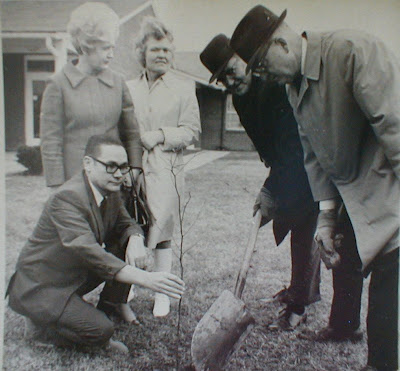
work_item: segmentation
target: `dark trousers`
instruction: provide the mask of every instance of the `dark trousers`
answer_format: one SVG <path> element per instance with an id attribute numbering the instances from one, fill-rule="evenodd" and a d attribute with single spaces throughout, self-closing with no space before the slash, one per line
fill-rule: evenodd
<path id="1" fill-rule="evenodd" d="M 368 364 L 375 367 L 380 371 L 393 371 L 398 369 L 398 289 L 399 267 L 399 249 L 398 249 L 375 259 L 371 266 L 371 279 L 369 289 L 369 301 L 367 323 L 368 345 Z"/>
<path id="2" fill-rule="evenodd" d="M 105 281 L 95 275 L 89 275 L 87 282 L 78 289 L 76 293 L 72 295 L 67 304 L 54 329 L 62 339 L 61 342 L 68 344 L 73 343 L 91 345 L 100 345 L 106 343 L 110 338 L 114 331 L 114 327 L 113 323 L 107 316 L 112 312 L 117 304 L 122 303 L 126 303 L 130 288 L 130 285 L 124 284 L 114 281 L 110 281 L 106 283 L 100 295 L 99 303 L 97 308 L 83 300 L 82 296 L 90 292 Z M 124 260 L 126 246 L 119 246 L 118 243 L 108 245 L 106 250 L 112 253 L 116 256 Z"/>
<path id="3" fill-rule="evenodd" d="M 122 283 L 115 281 L 110 281 L 105 283 L 106 284 L 101 293 L 99 303 L 101 307 L 102 304 L 106 305 L 109 304 L 113 305 L 121 303 L 126 303 L 127 301 L 131 285 Z M 120 246 L 119 242 L 115 241 L 107 244 L 106 250 L 110 252 L 121 260 L 125 261 L 126 243 L 124 246 Z"/>
<path id="4" fill-rule="evenodd" d="M 131 285 L 122 283 L 115 281 L 107 281 L 100 295 L 99 306 L 108 305 L 114 306 L 120 303 L 126 303 L 129 293 Z M 78 295 L 82 296 L 88 293 L 94 289 L 101 284 L 104 280 L 95 275 L 89 275 L 86 283 L 76 291 Z M 122 246 L 116 241 L 114 240 L 109 242 L 108 240 L 106 250 L 125 262 L 125 257 L 126 245 Z"/>
<path id="5" fill-rule="evenodd" d="M 55 332 L 62 338 L 59 340 L 60 344 L 65 345 L 71 344 L 90 345 L 103 345 L 110 339 L 114 332 L 114 324 L 104 313 L 82 299 L 82 297 L 77 294 L 73 294 L 70 298 L 62 314 L 54 327 Z"/>
<path id="6" fill-rule="evenodd" d="M 318 213 L 313 211 L 301 219 L 297 218 L 290 222 L 291 238 L 291 261 L 292 265 L 291 282 L 288 292 L 288 299 L 284 301 L 289 305 L 300 306 L 304 306 L 320 300 L 320 293 L 319 289 L 320 281 L 320 253 L 314 241 L 315 226 Z"/>
<path id="7" fill-rule="evenodd" d="M 341 332 L 351 332 L 357 330 L 360 325 L 360 317 L 361 299 L 363 282 L 362 265 L 357 249 L 356 241 L 353 228 L 347 214 L 343 221 L 339 224 L 337 232 L 343 234 L 344 238 L 342 242 L 342 246 L 337 250 L 341 257 L 341 264 L 335 269 L 333 269 L 333 287 L 334 291 L 329 323 L 329 326 Z"/>

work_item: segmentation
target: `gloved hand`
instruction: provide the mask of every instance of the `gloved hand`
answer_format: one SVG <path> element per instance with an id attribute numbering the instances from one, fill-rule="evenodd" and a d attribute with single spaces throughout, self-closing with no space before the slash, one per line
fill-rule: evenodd
<path id="1" fill-rule="evenodd" d="M 149 131 L 144 133 L 141 137 L 141 140 L 143 145 L 146 149 L 150 151 L 152 149 L 157 145 L 163 143 L 165 138 L 163 133 L 162 130 L 152 130 L 154 131 Z"/>
<path id="2" fill-rule="evenodd" d="M 341 241 L 344 236 L 339 234 L 335 235 L 335 230 L 337 222 L 337 214 L 336 209 L 329 209 L 327 210 L 321 210 L 318 216 L 316 230 L 314 238 L 316 242 L 321 254 L 321 258 L 328 269 L 335 268 L 339 266 L 340 262 L 340 256 L 334 248 L 340 247 Z"/>
<path id="3" fill-rule="evenodd" d="M 253 209 L 253 218 L 259 208 L 261 211 L 262 218 L 260 226 L 261 227 L 266 224 L 276 216 L 276 212 L 277 208 L 275 201 L 270 191 L 266 187 L 262 187 L 256 199 Z"/>

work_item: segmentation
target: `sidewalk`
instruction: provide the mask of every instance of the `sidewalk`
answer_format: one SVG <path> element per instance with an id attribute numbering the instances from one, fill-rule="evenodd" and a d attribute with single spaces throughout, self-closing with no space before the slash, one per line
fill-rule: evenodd
<path id="1" fill-rule="evenodd" d="M 4 156 L 5 162 L 5 174 L 8 175 L 24 172 L 27 169 L 22 165 L 17 162 L 16 152 L 5 152 L 5 158 Z"/>
<path id="2" fill-rule="evenodd" d="M 191 171 L 211 162 L 227 155 L 231 152 L 225 151 L 203 150 L 199 150 L 197 151 L 189 151 L 184 155 L 185 171 Z"/>
<path id="3" fill-rule="evenodd" d="M 189 150 L 184 156 L 185 167 L 185 171 L 191 171 L 226 155 L 230 153 L 229 151 L 223 151 L 201 150 Z M 6 175 L 24 172 L 26 169 L 25 167 L 17 162 L 16 152 L 5 152 L 5 171 Z"/>

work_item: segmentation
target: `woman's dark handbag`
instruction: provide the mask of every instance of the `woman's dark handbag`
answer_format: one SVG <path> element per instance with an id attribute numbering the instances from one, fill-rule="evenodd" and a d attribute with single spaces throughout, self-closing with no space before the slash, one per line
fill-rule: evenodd
<path id="1" fill-rule="evenodd" d="M 146 237 L 151 223 L 151 212 L 148 206 L 145 192 L 142 187 L 137 187 L 132 172 L 129 172 L 131 182 L 131 186 L 123 185 L 121 191 L 126 208 L 131 217 L 134 218 L 143 230 Z M 142 173 L 138 175 L 143 177 L 143 185 L 144 183 L 144 174 Z"/>

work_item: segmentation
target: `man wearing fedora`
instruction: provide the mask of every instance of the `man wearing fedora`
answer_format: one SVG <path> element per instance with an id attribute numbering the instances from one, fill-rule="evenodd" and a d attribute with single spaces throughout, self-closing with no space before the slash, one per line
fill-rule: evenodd
<path id="1" fill-rule="evenodd" d="M 368 342 L 368 362 L 364 370 L 398 370 L 398 288 L 400 193 L 400 68 L 396 58 L 381 41 L 372 35 L 360 31 L 306 32 L 299 34 L 292 30 L 284 21 L 286 11 L 279 17 L 262 6 L 257 6 L 248 12 L 235 29 L 230 45 L 248 65 L 248 69 L 257 70 L 270 80 L 287 85 L 289 100 L 299 126 L 299 132 L 305 155 L 305 164 L 314 198 L 321 203 L 317 225 L 316 238 L 323 249 L 333 247 L 332 234 L 335 227 L 335 209 L 341 200 L 344 204 L 357 241 L 358 254 L 354 253 L 354 259 L 360 258 L 364 275 L 371 273 L 367 324 Z M 344 290 L 348 282 L 336 278 L 334 273 L 334 290 Z M 342 263 L 351 257 L 342 254 Z"/>
<path id="2" fill-rule="evenodd" d="M 270 169 L 269 175 L 260 191 L 254 207 L 255 211 L 260 208 L 263 216 L 262 225 L 273 219 L 273 229 L 277 246 L 281 243 L 287 234 L 291 231 L 291 246 L 292 270 L 290 287 L 277 294 L 278 300 L 286 305 L 276 320 L 270 324 L 269 329 L 291 330 L 306 320 L 305 306 L 320 300 L 319 286 L 320 280 L 320 254 L 313 239 L 318 211 L 318 206 L 313 200 L 303 161 L 303 152 L 299 138 L 297 127 L 284 87 L 276 85 L 268 87 L 261 79 L 246 73 L 246 64 L 229 46 L 229 39 L 222 33 L 212 39 L 200 55 L 201 62 L 212 72 L 210 83 L 217 79 L 233 94 L 233 102 L 242 124 L 257 150 L 261 159 Z"/>

